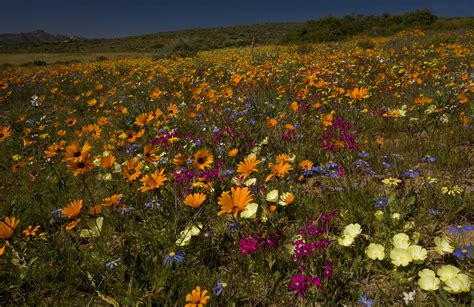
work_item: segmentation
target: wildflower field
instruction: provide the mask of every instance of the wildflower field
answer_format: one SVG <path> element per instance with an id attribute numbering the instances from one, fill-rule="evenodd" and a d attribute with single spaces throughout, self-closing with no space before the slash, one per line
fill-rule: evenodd
<path id="1" fill-rule="evenodd" d="M 314 45 L 307 48 L 273 46 L 200 52 L 196 57 L 157 60 L 143 59 L 37 67 L 4 67 L 0 72 L 0 305 L 8 305 L 228 305 L 436 305 L 472 305 L 474 224 L 473 177 L 473 32 L 451 33 L 447 42 L 432 39 L 432 34 L 413 31 L 371 40 L 365 47 L 355 41 Z"/>

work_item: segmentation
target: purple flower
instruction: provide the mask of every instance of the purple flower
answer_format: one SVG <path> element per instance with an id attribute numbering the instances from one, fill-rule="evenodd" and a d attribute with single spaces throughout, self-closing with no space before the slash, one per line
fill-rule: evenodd
<path id="1" fill-rule="evenodd" d="M 290 290 L 291 290 L 297 293 L 301 296 L 304 296 L 304 294 L 306 291 L 308 287 L 308 284 L 306 283 L 305 276 L 302 274 L 292 275 L 291 281 L 289 286 Z"/>

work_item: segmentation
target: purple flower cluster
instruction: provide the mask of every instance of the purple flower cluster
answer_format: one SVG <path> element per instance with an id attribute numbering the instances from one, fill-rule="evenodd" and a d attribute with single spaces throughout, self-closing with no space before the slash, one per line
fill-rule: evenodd
<path id="1" fill-rule="evenodd" d="M 298 295 L 303 296 L 310 285 L 314 286 L 318 288 L 321 288 L 321 278 L 317 277 L 314 277 L 310 275 L 298 274 L 292 276 L 291 281 L 289 287 L 289 289 L 297 293 Z"/>
<path id="2" fill-rule="evenodd" d="M 260 234 L 256 234 L 252 236 L 247 236 L 243 237 L 240 241 L 240 246 L 241 254 L 245 256 L 245 255 L 254 254 L 260 250 L 265 248 L 269 248 L 269 249 L 273 248 L 277 246 L 279 242 L 279 236 L 276 234 L 271 234 L 263 238 Z"/>
<path id="3" fill-rule="evenodd" d="M 339 151 L 347 147 L 350 150 L 358 150 L 358 146 L 355 141 L 356 137 L 355 134 L 349 132 L 353 126 L 350 122 L 345 121 L 343 117 L 338 115 L 334 119 L 333 124 L 326 133 L 323 134 L 321 138 L 321 148 L 325 149 L 325 150 L 330 152 Z"/>
<path id="4" fill-rule="evenodd" d="M 334 211 L 329 214 L 321 214 L 317 217 L 309 221 L 305 226 L 298 229 L 298 232 L 303 238 L 295 240 L 293 243 L 295 245 L 294 254 L 294 259 L 299 262 L 298 269 L 300 272 L 292 276 L 289 287 L 290 290 L 295 292 L 302 297 L 311 285 L 319 289 L 322 289 L 322 278 L 329 278 L 333 276 L 333 271 L 332 262 L 319 256 L 320 255 L 324 257 L 325 253 L 318 254 L 314 257 L 305 257 L 312 254 L 316 250 L 323 250 L 329 247 L 331 240 L 319 237 L 329 232 L 329 222 L 338 214 Z M 306 267 L 304 261 L 310 261 L 310 267 L 314 269 L 318 267 L 322 269 L 318 275 L 323 277 L 317 277 L 306 272 Z M 317 238 L 314 242 L 309 240 Z"/>

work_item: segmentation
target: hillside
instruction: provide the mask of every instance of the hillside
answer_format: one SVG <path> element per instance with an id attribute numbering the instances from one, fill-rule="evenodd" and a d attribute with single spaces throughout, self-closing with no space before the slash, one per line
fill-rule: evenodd
<path id="1" fill-rule="evenodd" d="M 175 53 L 176 49 L 208 50 L 232 47 L 240 47 L 253 45 L 314 43 L 345 40 L 357 35 L 376 37 L 390 35 L 405 30 L 417 28 L 424 30 L 447 30 L 474 29 L 474 17 L 446 18 L 440 18 L 425 10 L 415 12 L 398 15 L 367 16 L 359 15 L 352 15 L 339 18 L 333 17 L 328 17 L 318 20 L 312 20 L 301 23 L 271 23 L 214 28 L 184 30 L 129 37 L 108 39 L 68 40 L 57 42 L 30 42 L 11 44 L 0 43 L 0 53 L 8 54 L 31 53 L 89 53 L 122 52 L 139 52 L 161 54 Z"/>
<path id="2" fill-rule="evenodd" d="M 0 34 L 0 45 L 4 44 L 5 45 L 31 44 L 54 43 L 65 42 L 75 40 L 83 40 L 83 38 L 75 37 L 68 36 L 60 34 L 51 34 L 46 32 L 42 30 L 35 30 L 35 31 L 23 33 L 5 34 Z"/>

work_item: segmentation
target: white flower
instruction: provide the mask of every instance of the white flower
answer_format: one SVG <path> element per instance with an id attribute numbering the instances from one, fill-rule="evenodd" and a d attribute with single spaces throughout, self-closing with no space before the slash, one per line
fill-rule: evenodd
<path id="1" fill-rule="evenodd" d="M 407 305 L 412 301 L 415 299 L 416 294 L 416 290 L 415 290 L 408 292 L 403 292 L 403 300 L 406 305 Z"/>

